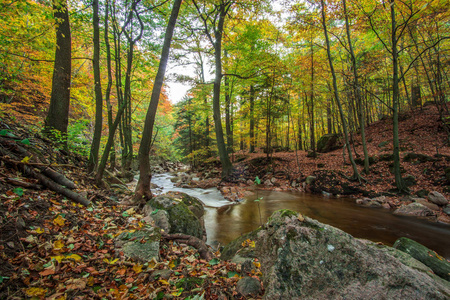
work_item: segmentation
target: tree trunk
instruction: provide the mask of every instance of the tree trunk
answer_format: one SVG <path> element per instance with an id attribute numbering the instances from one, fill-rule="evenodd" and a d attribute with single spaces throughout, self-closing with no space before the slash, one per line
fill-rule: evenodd
<path id="1" fill-rule="evenodd" d="M 93 0 L 93 68 L 94 76 L 95 98 L 96 108 L 94 133 L 91 148 L 88 164 L 88 173 L 92 173 L 97 166 L 98 162 L 98 156 L 100 144 L 101 135 L 103 120 L 103 111 L 102 113 L 103 104 L 100 74 L 100 41 L 99 18 L 99 0 Z"/>
<path id="2" fill-rule="evenodd" d="M 361 178 L 357 169 L 356 163 L 354 161 L 350 145 L 350 141 L 349 141 L 347 124 L 340 100 L 338 91 L 337 82 L 335 71 L 331 54 L 328 33 L 326 24 L 325 7 L 324 0 L 321 0 L 321 6 L 322 22 L 325 38 L 328 59 L 333 80 L 333 86 L 335 98 L 338 105 L 339 112 L 341 117 L 342 124 L 346 146 L 351 164 L 353 168 L 353 178 L 360 181 Z"/>
<path id="3" fill-rule="evenodd" d="M 350 54 L 352 63 L 353 76 L 354 85 L 353 83 L 358 110 L 359 119 L 364 156 L 364 170 L 366 174 L 369 172 L 369 159 L 366 141 L 365 132 L 365 121 L 363 104 L 360 87 L 359 86 L 357 70 L 356 58 L 354 54 L 353 47 L 351 39 L 350 32 L 348 17 L 346 2 L 346 0 L 343 0 L 343 5 L 345 17 L 346 31 Z"/>
<path id="4" fill-rule="evenodd" d="M 249 152 L 251 153 L 255 152 L 255 133 L 254 129 L 255 125 L 254 112 L 254 102 L 255 92 L 254 87 L 252 84 L 250 87 L 250 113 L 250 126 L 249 132 L 250 138 L 250 147 Z"/>
<path id="5" fill-rule="evenodd" d="M 166 30 L 158 71 L 156 75 L 149 106 L 147 112 L 142 135 L 142 138 L 139 150 L 139 165 L 140 175 L 138 183 L 136 187 L 135 196 L 135 201 L 140 201 L 144 196 L 147 200 L 151 198 L 150 184 L 151 176 L 149 157 L 150 148 L 152 135 L 153 135 L 153 127 L 162 87 L 168 60 L 172 38 L 182 0 L 175 0 L 173 5 L 171 15 Z"/>
<path id="6" fill-rule="evenodd" d="M 222 37 L 225 18 L 228 4 L 221 3 L 219 7 L 219 16 L 218 27 L 215 31 L 215 41 L 214 45 L 215 53 L 215 77 L 213 93 L 213 116 L 215 127 L 216 138 L 220 160 L 222 165 L 222 178 L 228 177 L 231 173 L 232 169 L 232 165 L 230 160 L 228 154 L 225 144 L 221 119 L 220 106 L 220 93 L 221 89 L 222 67 L 221 55 L 222 47 Z"/>
<path id="7" fill-rule="evenodd" d="M 394 0 L 390 0 L 391 21 L 392 31 L 392 47 L 393 71 L 393 93 L 392 97 L 393 105 L 392 109 L 393 115 L 393 156 L 394 170 L 395 184 L 399 193 L 407 190 L 403 182 L 401 175 L 401 171 L 399 149 L 399 130 L 398 109 L 399 87 L 398 64 L 398 53 L 397 44 L 398 42 L 396 29 L 395 10 L 395 5 Z"/>
<path id="8" fill-rule="evenodd" d="M 62 134 L 63 142 L 66 143 L 66 138 L 68 123 L 70 100 L 71 72 L 71 32 L 69 20 L 69 14 L 66 0 L 54 0 L 53 3 L 54 16 L 57 21 L 56 38 L 56 46 L 54 67 L 52 81 L 52 90 L 51 94 L 50 105 L 47 116 L 45 120 L 45 125 L 44 134 L 54 139 L 58 137 L 51 130 L 57 130 Z"/>

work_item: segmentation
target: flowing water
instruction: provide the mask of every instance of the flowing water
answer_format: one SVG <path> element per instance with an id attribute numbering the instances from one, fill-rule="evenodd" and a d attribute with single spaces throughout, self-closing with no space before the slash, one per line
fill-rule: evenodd
<path id="1" fill-rule="evenodd" d="M 209 244 L 225 244 L 244 234 L 257 228 L 275 211 L 281 209 L 289 209 L 294 210 L 319 221 L 341 229 L 357 238 L 363 238 L 391 245 L 400 237 L 408 237 L 430 248 L 450 260 L 450 226 L 445 224 L 433 223 L 415 218 L 392 215 L 391 210 L 367 208 L 355 205 L 355 199 L 343 198 L 325 197 L 318 195 L 296 192 L 255 191 L 255 195 L 248 197 L 241 203 L 235 204 L 223 198 L 219 191 L 215 188 L 205 189 L 195 189 L 176 188 L 170 180 L 171 175 L 163 174 L 153 176 L 152 182 L 162 188 L 159 192 L 176 191 L 183 192 L 200 199 L 206 205 L 205 225 Z M 259 202 L 253 200 L 262 197 Z"/>

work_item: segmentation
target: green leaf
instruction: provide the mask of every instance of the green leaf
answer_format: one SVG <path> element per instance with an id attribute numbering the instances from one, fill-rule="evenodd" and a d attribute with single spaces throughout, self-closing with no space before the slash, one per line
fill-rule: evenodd
<path id="1" fill-rule="evenodd" d="M 93 211 L 93 207 L 89 207 L 88 206 L 87 211 L 92 212 Z"/>
<path id="2" fill-rule="evenodd" d="M 235 271 L 229 271 L 227 274 L 228 278 L 230 278 L 235 277 L 238 273 Z"/>
<path id="3" fill-rule="evenodd" d="M 0 283 L 3 283 L 4 280 L 7 280 L 11 277 L 4 276 L 0 276 Z"/>
<path id="4" fill-rule="evenodd" d="M 256 182 L 254 183 L 258 185 L 261 184 L 261 181 L 257 175 L 254 182 Z"/>
<path id="5" fill-rule="evenodd" d="M 31 144 L 29 140 L 30 139 L 23 139 L 21 142 L 22 144 L 29 145 Z"/>
<path id="6" fill-rule="evenodd" d="M 136 286 L 134 286 L 130 288 L 129 291 L 133 291 L 139 288 Z"/>
<path id="7" fill-rule="evenodd" d="M 122 216 L 125 217 L 129 217 L 130 216 L 126 211 L 122 213 Z"/>
<path id="8" fill-rule="evenodd" d="M 19 196 L 22 196 L 24 193 L 23 188 L 16 188 L 12 191 Z"/>
<path id="9" fill-rule="evenodd" d="M 159 210 L 160 209 L 157 209 L 153 211 L 152 210 L 151 215 L 155 215 Z"/>
<path id="10" fill-rule="evenodd" d="M 217 258 L 214 258 L 209 261 L 209 265 L 213 266 L 219 264 L 220 262 L 221 261 Z"/>
<path id="11" fill-rule="evenodd" d="M 1 130 L 0 131 L 0 136 L 7 136 L 9 132 L 9 130 L 3 129 Z"/>
<path id="12" fill-rule="evenodd" d="M 102 288 L 103 287 L 99 286 L 93 286 L 92 288 L 95 293 L 98 293 L 96 292 Z"/>

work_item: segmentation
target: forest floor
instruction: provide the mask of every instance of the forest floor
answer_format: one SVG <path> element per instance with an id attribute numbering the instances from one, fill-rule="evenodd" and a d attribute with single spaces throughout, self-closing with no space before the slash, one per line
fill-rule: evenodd
<path id="1" fill-rule="evenodd" d="M 30 131 L 30 124 L 35 123 L 27 116 L 3 113 L 0 117 L 0 160 L 0 299 L 161 299 L 165 298 L 188 299 L 198 295 L 204 295 L 193 299 L 240 299 L 236 286 L 243 273 L 236 264 L 216 259 L 205 261 L 194 248 L 162 238 L 160 242 L 160 259 L 141 264 L 124 257 L 122 252 L 116 250 L 115 238 L 124 231 L 131 232 L 150 226 L 143 221 L 138 209 L 121 204 L 121 200 L 129 198 L 133 192 L 118 188 L 107 190 L 98 188 L 91 177 L 86 174 L 86 159 L 68 152 L 42 137 L 38 131 Z M 70 200 L 66 197 L 45 187 L 34 177 L 23 173 L 25 167 L 33 168 L 36 172 L 49 165 L 76 185 L 75 192 L 92 203 L 87 207 Z M 13 158 L 20 147 L 33 154 Z M 255 266 L 253 277 L 260 275 L 259 267 Z M 254 299 L 260 299 L 262 295 L 255 295 Z M 13 155 L 3 155 L 7 151 Z"/>

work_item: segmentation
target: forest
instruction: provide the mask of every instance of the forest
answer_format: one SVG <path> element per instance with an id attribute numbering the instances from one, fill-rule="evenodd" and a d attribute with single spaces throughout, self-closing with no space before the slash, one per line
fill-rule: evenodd
<path id="1" fill-rule="evenodd" d="M 97 206 L 103 218 L 112 219 L 129 229 L 123 219 L 136 213 L 110 201 L 112 187 L 136 181 L 126 195 L 126 205 L 143 205 L 154 197 L 151 181 L 155 168 L 181 162 L 200 178 L 201 183 L 183 183 L 200 187 L 217 186 L 227 199 L 238 200 L 244 197 L 244 189 L 254 185 L 336 196 L 353 194 L 357 197 L 391 197 L 379 206 L 395 210 L 403 205 L 405 195 L 414 194 L 424 198 L 433 191 L 444 197 L 443 202 L 425 201 L 434 212 L 425 215 L 450 224 L 449 194 L 450 172 L 450 0 L 258 0 L 1 0 L 0 5 L 0 180 L 21 188 L 4 185 L 2 191 L 5 200 L 0 211 L 10 211 L 26 187 L 32 190 L 37 182 L 75 202 L 79 211 L 92 205 L 94 199 L 108 199 Z M 65 182 L 55 189 L 42 168 L 56 160 L 74 182 L 84 185 L 84 192 L 73 193 Z M 140 300 L 142 286 L 110 281 L 110 292 L 84 292 L 83 297 L 126 297 Z M 149 298 L 161 299 L 166 294 L 190 296 L 186 287 L 175 289 L 160 280 Z M 162 234 L 167 243 L 181 239 L 201 252 L 202 259 L 213 258 L 203 242 L 176 235 Z M 14 288 L 35 299 L 48 297 L 55 283 L 32 290 L 25 281 Z M 120 267 L 124 280 L 132 270 L 139 275 L 142 265 L 125 265 Z M 234 290 L 234 267 L 217 261 L 214 268 L 228 269 Z M 165 255 L 170 263 L 177 259 L 174 255 L 187 250 L 171 248 Z M 39 153 L 23 149 L 34 145 L 33 138 L 42 140 Z M 101 244 L 114 247 L 106 233 L 96 241 Z M 112 269 L 116 261 L 102 253 L 100 258 Z M 10 179 L 17 170 L 34 180 Z M 53 227 L 62 229 L 71 220 L 53 221 Z M 38 270 L 46 275 L 60 274 L 60 263 L 50 272 Z M 12 276 L 8 268 L 0 277 L 1 284 Z M 70 205 L 57 203 L 57 209 L 70 211 Z M 357 204 L 374 205 L 374 201 L 365 198 Z M 53 245 L 55 255 L 68 248 Z M 213 299 L 220 294 L 212 288 L 208 295 Z M 222 278 L 217 281 L 223 287 L 231 283 Z M 0 295 L 12 295 L 0 286 Z M 228 296 L 245 295 L 232 290 Z M 115 211 L 115 206 L 123 208 L 126 214 Z M 248 248 L 252 240 L 241 242 Z M 100 286 L 98 279 L 89 287 Z M 17 235 L 24 242 L 25 236 Z"/>

